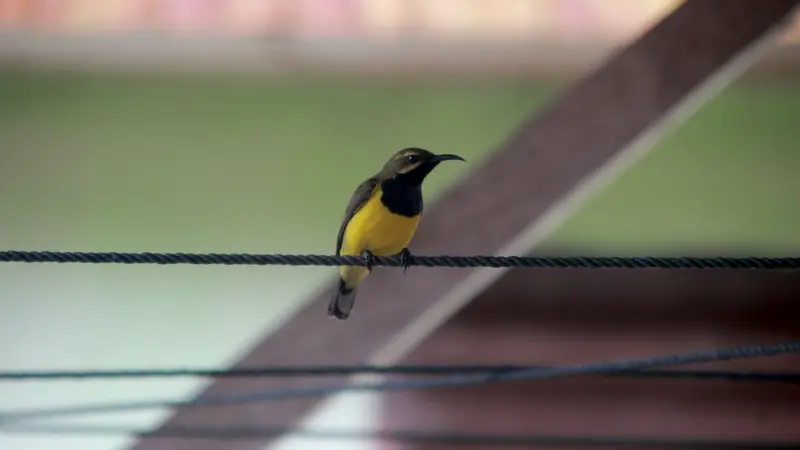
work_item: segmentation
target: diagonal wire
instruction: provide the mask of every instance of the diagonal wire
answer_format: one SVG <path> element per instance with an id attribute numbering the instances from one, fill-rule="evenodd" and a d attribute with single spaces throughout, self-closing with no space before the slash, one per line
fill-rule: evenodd
<path id="1" fill-rule="evenodd" d="M 800 443 L 711 439 L 639 438 L 590 436 L 573 436 L 518 434 L 493 434 L 454 432 L 397 430 L 381 431 L 307 429 L 275 426 L 241 427 L 195 426 L 174 426 L 153 430 L 125 427 L 86 425 L 69 425 L 65 426 L 12 426 L 3 431 L 18 434 L 55 435 L 132 435 L 142 438 L 165 438 L 202 439 L 224 441 L 238 441 L 288 436 L 316 440 L 379 440 L 413 444 L 438 444 L 472 446 L 524 446 L 539 445 L 562 446 L 624 446 L 662 448 L 721 449 L 732 450 L 800 449 Z"/>
<path id="2" fill-rule="evenodd" d="M 647 358 L 585 364 L 568 365 L 537 369 L 527 369 L 498 374 L 479 374 L 458 375 L 422 380 L 406 380 L 349 384 L 303 388 L 280 389 L 216 396 L 184 401 L 175 401 L 159 399 L 130 402 L 102 403 L 74 406 L 25 410 L 0 413 L 0 429 L 9 424 L 45 418 L 98 413 L 123 412 L 158 408 L 171 408 L 205 406 L 215 406 L 261 402 L 268 402 L 333 395 L 345 392 L 394 391 L 417 389 L 450 388 L 504 381 L 537 380 L 582 375 L 614 373 L 627 370 L 643 370 L 664 366 L 694 364 L 737 359 L 773 356 L 790 353 L 800 353 L 800 340 L 776 344 L 747 346 L 694 352 Z"/>
<path id="3" fill-rule="evenodd" d="M 365 365 L 269 366 L 226 369 L 202 368 L 165 368 L 98 370 L 56 370 L 0 371 L 0 381 L 18 381 L 114 379 L 164 378 L 185 377 L 244 378 L 279 377 L 311 377 L 342 376 L 362 374 L 422 376 L 483 373 L 484 374 L 500 374 L 523 370 L 551 368 L 550 366 L 538 365 L 446 365 L 403 365 L 387 366 Z M 737 371 L 707 370 L 628 370 L 605 374 L 609 376 L 635 378 L 721 380 L 731 381 L 766 382 L 800 383 L 800 373 L 787 372 Z"/>
<path id="4" fill-rule="evenodd" d="M 638 269 L 649 268 L 672 269 L 800 269 L 800 257 L 620 257 L 602 257 L 580 256 L 572 257 L 522 256 L 412 256 L 409 261 L 412 266 L 461 268 L 475 267 L 576 268 L 619 268 Z M 264 254 L 231 254 L 147 253 L 20 251 L 0 251 L 0 262 L 43 263 L 140 264 L 241 265 L 337 266 L 346 265 L 365 266 L 365 258 L 355 256 Z M 399 256 L 374 256 L 372 265 L 396 267 L 404 265 Z"/>

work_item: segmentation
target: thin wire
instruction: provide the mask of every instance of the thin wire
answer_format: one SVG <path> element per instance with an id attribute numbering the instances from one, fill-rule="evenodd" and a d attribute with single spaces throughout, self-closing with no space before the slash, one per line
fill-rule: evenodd
<path id="1" fill-rule="evenodd" d="M 400 431 L 371 431 L 308 429 L 272 426 L 250 427 L 194 427 L 190 426 L 170 427 L 152 430 L 123 427 L 84 425 L 68 426 L 44 426 L 10 427 L 2 431 L 20 434 L 81 435 L 131 435 L 141 438 L 168 438 L 226 440 L 251 440 L 287 436 L 309 439 L 336 440 L 379 440 L 418 444 L 429 444 L 499 446 L 540 445 L 563 446 L 645 446 L 657 448 L 682 448 L 759 450 L 764 449 L 799 449 L 800 444 L 787 442 L 739 441 L 716 439 L 702 439 L 688 440 L 669 438 L 633 438 L 588 436 L 584 437 L 522 434 L 485 434 L 456 432 Z"/>
<path id="2" fill-rule="evenodd" d="M 165 368 L 143 369 L 93 370 L 20 371 L 10 371 L 0 372 L 0 381 L 78 380 L 101 379 L 169 378 L 190 376 L 222 378 L 293 377 L 309 377 L 342 376 L 361 374 L 381 374 L 423 376 L 479 373 L 499 374 L 523 370 L 551 368 L 549 366 L 533 365 L 409 365 L 387 366 L 360 365 L 324 366 L 278 366 L 225 369 L 199 368 Z M 608 376 L 637 378 L 725 380 L 731 381 L 800 383 L 800 373 L 780 372 L 738 371 L 662 370 L 631 370 L 604 374 Z"/>
<path id="3" fill-rule="evenodd" d="M 581 375 L 599 375 L 631 370 L 644 370 L 659 367 L 772 356 L 790 353 L 800 353 L 800 340 L 785 343 L 718 349 L 648 358 L 586 364 L 567 365 L 547 368 L 527 369 L 496 374 L 479 374 L 458 375 L 421 380 L 407 380 L 348 384 L 305 388 L 280 389 L 216 396 L 184 401 L 176 401 L 159 399 L 132 402 L 102 403 L 63 407 L 22 410 L 0 413 L 0 429 L 10 423 L 53 417 L 60 417 L 96 413 L 122 412 L 160 408 L 175 408 L 201 406 L 215 406 L 261 402 L 271 402 L 333 395 L 346 392 L 392 391 L 459 387 L 503 381 L 539 380 Z"/>
<path id="4" fill-rule="evenodd" d="M 465 268 L 464 267 L 578 268 L 619 268 L 638 269 L 649 268 L 672 269 L 800 269 L 800 257 L 597 257 L 581 256 L 575 257 L 513 256 L 411 256 L 410 266 Z M 148 253 L 19 251 L 0 251 L 0 262 L 38 263 L 145 264 L 239 265 L 340 266 L 345 265 L 366 266 L 365 258 L 357 256 L 302 255 L 272 254 L 222 254 Z M 398 267 L 404 265 L 399 256 L 384 257 L 374 256 L 373 266 Z"/>

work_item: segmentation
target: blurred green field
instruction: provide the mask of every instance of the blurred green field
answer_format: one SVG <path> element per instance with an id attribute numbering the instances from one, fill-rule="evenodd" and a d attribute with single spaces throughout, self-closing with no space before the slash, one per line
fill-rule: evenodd
<path id="1" fill-rule="evenodd" d="M 1 247 L 88 250 L 171 251 L 331 252 L 342 208 L 355 185 L 382 164 L 394 149 L 413 145 L 462 154 L 472 163 L 496 146 L 528 114 L 559 91 L 553 83 L 399 84 L 222 77 L 135 76 L 0 72 L 0 172 Z M 749 85 L 735 86 L 709 104 L 560 228 L 546 245 L 609 253 L 661 253 L 690 248 L 740 248 L 761 253 L 785 253 L 800 249 L 800 208 L 795 197 L 800 189 L 800 154 L 797 150 L 797 118 L 800 111 L 800 84 Z M 425 188 L 429 198 L 466 171 L 452 166 L 433 175 Z"/>
<path id="2" fill-rule="evenodd" d="M 535 106 L 551 93 L 550 89 L 509 86 L 390 86 L 244 78 L 191 78 L 6 73 L 0 77 L 0 146 L 2 150 L 0 213 L 3 217 L 3 244 L 7 247 L 48 247 L 87 249 L 320 252 L 331 253 L 344 206 L 356 185 L 379 168 L 392 152 L 404 146 L 423 146 L 437 151 L 461 153 L 472 162 L 503 138 Z M 440 170 L 428 183 L 426 191 L 431 194 L 457 177 L 464 167 Z"/>
<path id="3" fill-rule="evenodd" d="M 722 254 L 797 254 L 800 249 L 800 201 L 796 198 L 800 188 L 800 148 L 798 137 L 800 110 L 800 83 L 740 83 L 732 86 L 704 106 L 684 124 L 666 136 L 633 168 L 623 173 L 556 231 L 546 246 L 569 246 L 572 253 L 639 254 L 673 254 L 685 253 Z"/>

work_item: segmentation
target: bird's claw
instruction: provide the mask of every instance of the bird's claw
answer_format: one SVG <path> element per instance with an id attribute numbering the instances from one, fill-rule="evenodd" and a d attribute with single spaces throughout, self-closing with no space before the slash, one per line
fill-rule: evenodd
<path id="1" fill-rule="evenodd" d="M 374 261 L 374 255 L 370 251 L 365 249 L 361 251 L 361 256 L 364 260 L 365 266 L 369 272 L 371 272 L 373 267 Z"/>
<path id="2" fill-rule="evenodd" d="M 408 269 L 411 265 L 412 256 L 408 248 L 404 248 L 399 255 L 401 268 L 402 266 L 404 275 Z"/>

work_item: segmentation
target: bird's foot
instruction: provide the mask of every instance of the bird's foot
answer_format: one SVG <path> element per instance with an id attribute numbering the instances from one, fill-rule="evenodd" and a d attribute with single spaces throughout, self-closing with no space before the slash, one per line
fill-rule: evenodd
<path id="1" fill-rule="evenodd" d="M 374 257 L 373 253 L 368 250 L 365 249 L 361 251 L 361 256 L 364 260 L 365 266 L 369 272 L 371 272 L 373 267 L 374 261 Z"/>
<path id="2" fill-rule="evenodd" d="M 403 273 L 405 274 L 407 270 L 411 265 L 412 256 L 408 248 L 403 248 L 399 255 L 400 259 L 400 264 L 403 269 Z"/>

